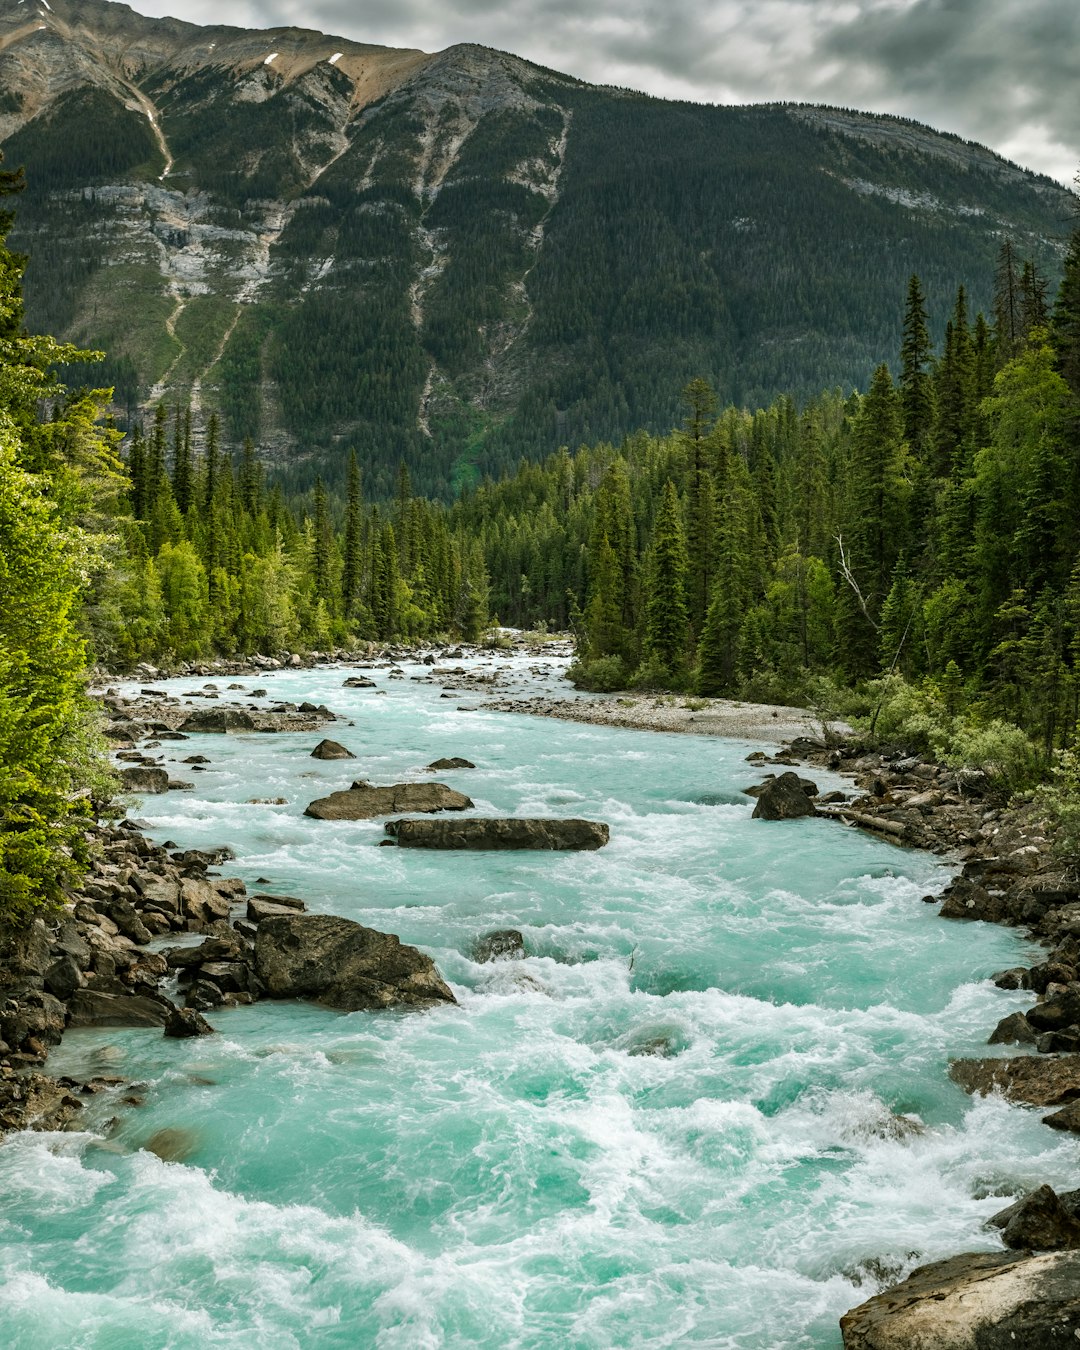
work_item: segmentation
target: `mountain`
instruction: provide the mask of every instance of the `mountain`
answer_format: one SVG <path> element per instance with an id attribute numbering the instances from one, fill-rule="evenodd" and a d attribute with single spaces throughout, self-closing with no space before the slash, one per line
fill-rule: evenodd
<path id="1" fill-rule="evenodd" d="M 198 421 L 218 407 L 232 442 L 249 435 L 298 482 L 311 477 L 313 459 L 334 479 L 350 446 L 361 452 L 371 492 L 389 491 L 397 461 L 406 459 L 418 488 L 439 492 L 477 472 L 556 448 L 673 424 L 683 384 L 697 374 L 711 379 L 724 399 L 754 405 L 785 389 L 798 397 L 832 385 L 864 385 L 877 362 L 895 357 L 906 277 L 921 274 L 939 327 L 962 281 L 977 306 L 989 306 L 996 254 L 1006 235 L 1055 278 L 1074 199 L 1058 184 L 1008 163 L 984 148 L 893 117 L 807 106 L 716 107 L 670 102 L 584 83 L 494 50 L 463 44 L 435 54 L 370 46 L 293 27 L 253 31 L 146 18 L 111 0 L 0 0 L 0 139 L 8 166 L 26 164 L 28 180 L 13 241 L 31 255 L 26 284 L 29 323 L 109 352 L 99 383 L 115 383 L 125 410 L 192 394 Z"/>

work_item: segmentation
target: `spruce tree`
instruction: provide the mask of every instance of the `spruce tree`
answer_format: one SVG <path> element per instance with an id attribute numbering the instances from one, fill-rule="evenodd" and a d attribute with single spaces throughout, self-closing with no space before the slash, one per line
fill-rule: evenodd
<path id="1" fill-rule="evenodd" d="M 654 528 L 650 553 L 649 586 L 645 610 L 645 645 L 650 656 L 677 679 L 685 667 L 689 629 L 686 597 L 687 557 L 678 496 L 674 483 L 668 478 L 664 486 Z"/>
<path id="2" fill-rule="evenodd" d="M 342 596 L 343 610 L 346 616 L 351 613 L 354 603 L 359 599 L 362 579 L 363 559 L 362 533 L 363 529 L 362 499 L 360 472 L 356 453 L 354 449 L 350 455 L 348 472 L 344 554 L 344 563 L 342 575 Z"/>
<path id="3" fill-rule="evenodd" d="M 929 368 L 933 354 L 924 295 L 919 277 L 913 274 L 908 283 L 901 349 L 901 370 L 899 385 L 903 419 L 904 436 L 913 454 L 923 459 L 928 451 L 934 416 L 933 388 Z"/>

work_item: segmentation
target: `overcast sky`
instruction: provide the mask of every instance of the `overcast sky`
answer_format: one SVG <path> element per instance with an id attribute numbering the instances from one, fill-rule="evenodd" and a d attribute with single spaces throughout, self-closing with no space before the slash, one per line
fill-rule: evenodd
<path id="1" fill-rule="evenodd" d="M 718 103 L 790 100 L 821 102 L 904 115 L 983 143 L 1018 162 L 1071 184 L 1080 164 L 1080 3 L 1076 0 L 132 0 L 139 12 L 250 28 L 294 24 L 367 42 L 435 51 L 458 42 L 474 42 L 500 48 L 589 81 L 621 85 L 663 96 Z"/>

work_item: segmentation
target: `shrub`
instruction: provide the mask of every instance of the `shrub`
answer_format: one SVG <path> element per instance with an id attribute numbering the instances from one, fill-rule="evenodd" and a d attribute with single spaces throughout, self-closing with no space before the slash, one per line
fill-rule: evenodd
<path id="1" fill-rule="evenodd" d="M 567 677 L 576 688 L 597 692 L 611 692 L 627 688 L 628 673 L 623 661 L 618 656 L 606 656 L 584 661 L 576 661 L 567 669 Z"/>

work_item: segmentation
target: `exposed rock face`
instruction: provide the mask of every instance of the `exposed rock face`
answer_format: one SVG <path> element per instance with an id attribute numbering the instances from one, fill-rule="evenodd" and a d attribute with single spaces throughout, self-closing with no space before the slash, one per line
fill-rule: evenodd
<path id="1" fill-rule="evenodd" d="M 970 1094 L 986 1095 L 996 1088 L 1010 1101 L 1041 1106 L 1056 1106 L 1080 1098 L 1080 1056 L 1042 1056 L 1033 1055 L 1011 1058 L 962 1059 L 951 1062 L 949 1076 Z"/>
<path id="2" fill-rule="evenodd" d="M 163 768 L 144 766 L 134 766 L 121 769 L 120 776 L 124 792 L 148 794 L 166 793 L 169 789 L 169 776 L 167 770 Z"/>
<path id="3" fill-rule="evenodd" d="M 225 733 L 231 731 L 251 731 L 256 729 L 255 720 L 250 714 L 240 709 L 224 708 L 197 710 L 186 717 L 179 727 L 180 732 Z"/>
<path id="4" fill-rule="evenodd" d="M 321 760 L 343 760 L 356 758 L 355 754 L 339 743 L 330 739 L 322 739 L 311 753 L 311 757 Z"/>
<path id="5" fill-rule="evenodd" d="M 413 947 L 401 943 L 396 936 L 369 929 L 350 920 L 333 916 L 296 914 L 266 918 L 259 926 L 255 944 L 256 974 L 270 996 L 311 998 L 327 1006 L 347 1011 L 405 1006 L 421 1007 L 456 1001 L 429 957 Z"/>
<path id="6" fill-rule="evenodd" d="M 1075 1333 L 1080 1327 L 1080 1253 L 1072 1251 L 1022 1257 L 1012 1252 L 967 1254 L 917 1269 L 904 1282 L 862 1304 L 840 1319 L 845 1350 L 1020 1350 L 1057 1350 L 1077 1342 Z"/>
<path id="7" fill-rule="evenodd" d="M 396 838 L 399 846 L 415 848 L 493 850 L 596 850 L 609 842 L 609 826 L 604 823 L 579 819 L 471 818 L 464 820 L 399 820 L 386 823 L 386 833 Z"/>
<path id="8" fill-rule="evenodd" d="M 815 815 L 815 808 L 796 773 L 786 772 L 762 785 L 752 817 L 771 821 L 791 819 Z"/>
<path id="9" fill-rule="evenodd" d="M 324 820 L 359 820 L 406 811 L 431 812 L 446 810 L 459 811 L 473 807 L 474 803 L 465 795 L 439 783 L 397 784 L 379 788 L 365 783 L 357 783 L 351 788 L 312 802 L 305 811 L 305 815 Z"/>

